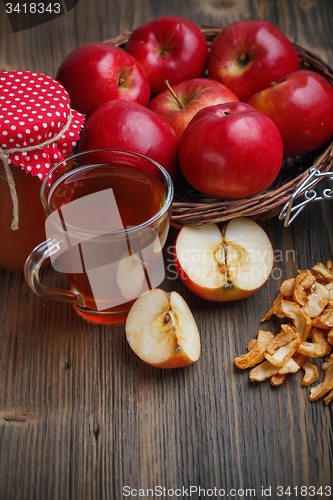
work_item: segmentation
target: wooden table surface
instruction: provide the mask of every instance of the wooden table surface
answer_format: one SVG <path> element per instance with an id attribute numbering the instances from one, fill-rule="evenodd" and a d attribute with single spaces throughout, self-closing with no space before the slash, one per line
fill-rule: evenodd
<path id="1" fill-rule="evenodd" d="M 249 370 L 241 371 L 234 366 L 234 357 L 245 352 L 248 341 L 255 336 L 262 317 L 272 304 L 282 280 L 333 256 L 332 201 L 310 205 L 288 229 L 276 218 L 262 224 L 272 241 L 276 255 L 274 273 L 265 286 L 252 297 L 235 303 L 210 303 L 196 297 L 174 276 L 170 254 L 166 252 L 167 277 L 162 286 L 165 290 L 178 290 L 187 301 L 197 321 L 202 341 L 202 353 L 198 362 L 184 369 L 164 370 L 155 369 L 141 362 L 130 349 L 124 334 L 124 326 L 96 326 L 82 320 L 70 306 L 41 299 L 32 294 L 20 273 L 0 271 L 0 500 L 116 500 L 141 494 L 149 498 L 186 498 L 191 489 L 192 498 L 204 498 L 194 487 L 206 489 L 207 497 L 223 488 L 229 497 L 246 498 L 246 489 L 253 488 L 252 498 L 299 498 L 302 486 L 315 486 L 317 498 L 329 498 L 327 486 L 332 486 L 333 405 L 326 407 L 323 401 L 309 402 L 309 388 L 302 387 L 302 374 L 289 375 L 282 386 L 275 388 L 268 383 L 249 383 Z M 2 2 L 0 6 L 0 70 L 33 70 L 54 76 L 58 66 L 68 52 L 81 44 L 108 39 L 161 15 L 174 14 L 186 17 L 199 24 L 222 26 L 239 19 L 262 18 L 272 21 L 294 42 L 311 51 L 333 67 L 333 0 L 168 0 L 80 0 L 77 6 L 65 15 L 44 25 L 13 34 Z M 57 285 L 59 279 L 51 269 L 45 271 L 45 282 Z M 177 231 L 172 229 L 166 248 L 171 249 Z M 323 379 L 322 359 L 314 361 Z M 146 488 L 165 487 L 152 495 Z"/>

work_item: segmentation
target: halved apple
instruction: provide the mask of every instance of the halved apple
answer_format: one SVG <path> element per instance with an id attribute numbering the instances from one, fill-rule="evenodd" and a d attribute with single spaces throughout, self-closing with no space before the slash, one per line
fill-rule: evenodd
<path id="1" fill-rule="evenodd" d="M 214 301 L 231 301 L 241 299 L 253 294 L 265 283 L 272 271 L 274 260 L 274 255 L 271 243 L 265 231 L 256 223 L 250 219 L 244 218 L 237 218 L 231 220 L 221 231 L 216 224 L 208 224 L 200 226 L 185 226 L 179 231 L 174 250 L 174 259 L 177 271 L 181 279 L 191 291 L 202 298 Z"/>
<path id="2" fill-rule="evenodd" d="M 185 300 L 176 292 L 168 293 L 160 289 L 152 289 L 139 297 L 132 307 L 128 315 L 125 326 L 127 340 L 135 353 L 145 362 L 153 366 L 163 368 L 172 368 L 183 367 L 193 363 L 199 359 L 200 353 L 200 336 L 193 316 Z"/>

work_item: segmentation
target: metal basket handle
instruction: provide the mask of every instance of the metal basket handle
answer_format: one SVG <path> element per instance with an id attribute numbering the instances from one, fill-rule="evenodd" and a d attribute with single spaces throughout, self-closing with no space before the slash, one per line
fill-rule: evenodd
<path id="1" fill-rule="evenodd" d="M 294 192 L 287 203 L 283 207 L 279 215 L 279 219 L 284 221 L 284 226 L 288 227 L 302 210 L 310 203 L 316 201 L 320 201 L 328 199 L 333 199 L 333 189 L 324 189 L 321 197 L 317 193 L 312 187 L 325 177 L 332 181 L 333 181 L 333 171 L 323 172 L 315 168 L 310 168 L 308 176 Z M 305 200 L 294 206 L 293 205 L 295 199 L 303 193 Z"/>

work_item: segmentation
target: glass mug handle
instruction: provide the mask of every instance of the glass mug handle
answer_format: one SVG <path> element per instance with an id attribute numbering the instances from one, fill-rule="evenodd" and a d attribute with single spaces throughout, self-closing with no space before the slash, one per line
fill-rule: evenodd
<path id="1" fill-rule="evenodd" d="M 35 294 L 43 298 L 51 299 L 78 305 L 84 306 L 84 301 L 82 296 L 74 290 L 68 291 L 45 286 L 40 282 L 40 270 L 43 264 L 50 256 L 55 254 L 63 247 L 63 243 L 61 239 L 55 236 L 50 238 L 39 245 L 31 252 L 24 266 L 24 273 L 26 281 L 29 286 Z"/>

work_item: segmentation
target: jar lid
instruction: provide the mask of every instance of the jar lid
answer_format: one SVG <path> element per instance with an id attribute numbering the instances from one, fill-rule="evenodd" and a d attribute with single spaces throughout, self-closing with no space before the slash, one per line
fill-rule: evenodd
<path id="1" fill-rule="evenodd" d="M 0 149 L 1 157 L 6 156 L 8 164 L 20 166 L 26 171 L 43 180 L 52 166 L 59 162 L 63 161 L 65 156 L 72 150 L 79 138 L 80 131 L 83 126 L 85 116 L 71 109 L 68 93 L 60 83 L 48 76 L 34 72 L 24 71 L 9 71 L 0 73 Z"/>

